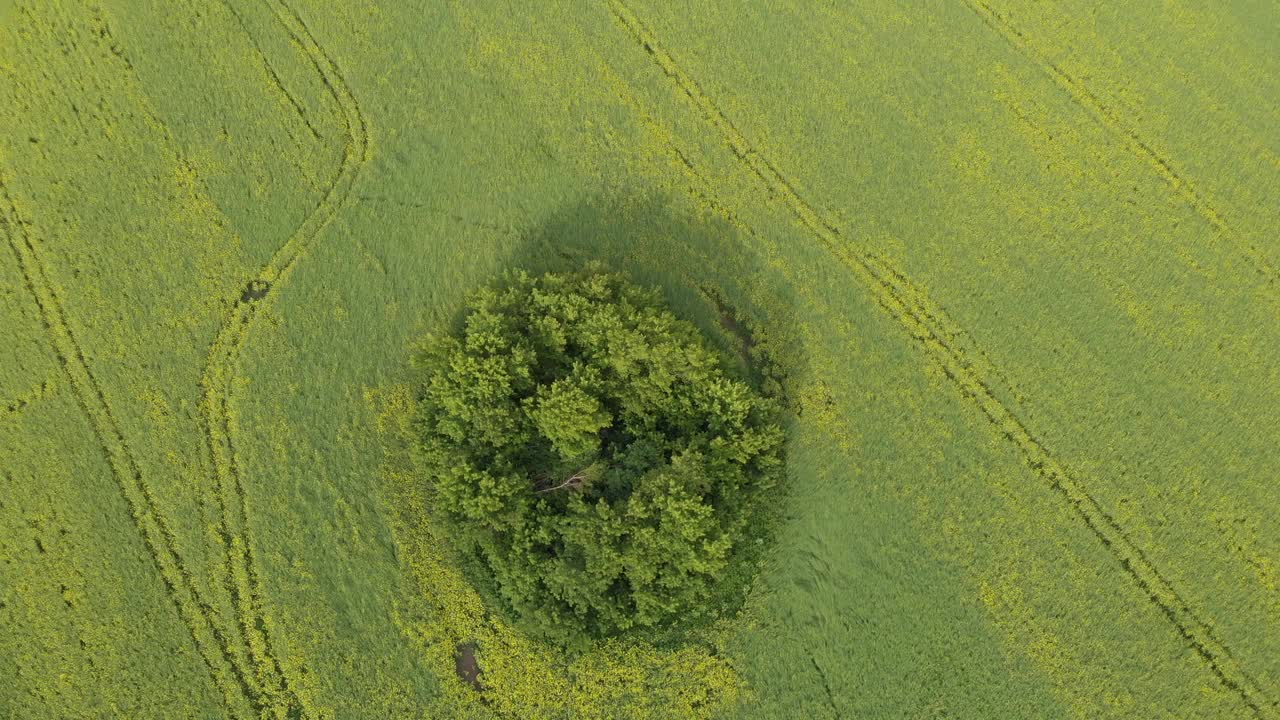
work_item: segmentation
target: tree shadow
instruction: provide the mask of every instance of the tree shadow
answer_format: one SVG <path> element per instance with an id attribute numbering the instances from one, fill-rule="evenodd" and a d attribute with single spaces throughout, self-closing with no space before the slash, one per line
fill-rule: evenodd
<path id="1" fill-rule="evenodd" d="M 532 274 L 578 269 L 593 261 L 626 275 L 637 284 L 657 287 L 677 316 L 694 323 L 719 348 L 738 360 L 735 368 L 758 388 L 786 403 L 786 378 L 795 378 L 808 368 L 795 328 L 785 281 L 768 268 L 748 237 L 725 217 L 707 212 L 693 213 L 676 205 L 668 195 L 652 192 L 637 193 L 611 190 L 585 197 L 558 210 L 524 235 L 512 253 L 508 267 L 524 269 Z"/>

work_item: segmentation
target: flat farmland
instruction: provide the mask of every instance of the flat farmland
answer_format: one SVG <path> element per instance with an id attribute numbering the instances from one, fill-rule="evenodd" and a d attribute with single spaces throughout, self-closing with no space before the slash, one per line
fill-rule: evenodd
<path id="1" fill-rule="evenodd" d="M 936 1 L 918 3 L 396 2 L 53 0 L 0 6 L 0 614 L 0 717 L 861 718 L 1280 718 L 1280 107 L 1280 10 L 1271 3 Z M 608 640 L 575 655 L 526 634 L 493 609 L 450 558 L 443 530 L 426 521 L 424 483 L 406 450 L 413 394 L 406 366 L 415 341 L 453 322 L 468 292 L 508 269 L 563 270 L 597 260 L 659 290 L 670 305 L 728 351 L 764 350 L 784 373 L 788 467 L 779 528 L 739 611 L 674 643 Z M 480 686 L 459 677 L 461 646 L 475 647 Z"/>

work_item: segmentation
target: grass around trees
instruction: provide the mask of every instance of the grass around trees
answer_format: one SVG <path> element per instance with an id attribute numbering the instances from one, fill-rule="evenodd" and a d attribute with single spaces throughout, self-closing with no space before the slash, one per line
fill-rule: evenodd
<path id="1" fill-rule="evenodd" d="M 1246 0 L 862 2 L 323 2 L 319 0 L 0 0 L 0 679 L 0 718 L 446 718 L 450 720 L 735 720 L 956 718 L 1280 720 L 1280 625 L 1280 134 L 1280 4 Z M 493 477 L 489 488 L 457 476 L 459 497 L 496 493 L 503 524 L 543 538 L 508 555 L 516 534 L 441 515 L 444 486 L 420 456 L 423 378 L 408 363 L 424 336 L 454 337 L 464 357 L 466 298 L 504 271 L 580 273 L 592 259 L 661 294 L 663 307 L 695 326 L 721 367 L 783 407 L 786 477 L 743 501 L 767 518 L 769 543 L 692 484 L 769 480 L 710 467 L 711 445 L 659 426 L 646 460 L 619 402 L 636 388 L 585 374 L 531 375 L 543 360 L 487 351 L 536 378 L 489 418 L 524 434 L 498 450 L 479 432 L 458 453 Z M 673 536 L 677 565 L 656 566 L 634 541 L 678 510 L 695 537 Z M 523 579 L 539 562 L 560 585 L 598 566 L 582 597 Z M 688 503 L 657 507 L 648 483 L 674 482 Z M 484 535 L 509 566 L 505 582 L 474 549 Z M 520 282 L 488 290 L 492 308 L 534 314 L 501 298 Z M 515 322 L 500 331 L 533 347 L 534 329 Z M 705 621 L 685 623 L 675 604 L 707 608 Z M 725 566 L 708 546 L 733 535 Z M 677 475 L 675 457 L 693 452 L 700 463 Z M 625 515 L 644 502 L 655 514 L 641 523 Z M 608 523 L 584 514 L 605 502 Z"/>

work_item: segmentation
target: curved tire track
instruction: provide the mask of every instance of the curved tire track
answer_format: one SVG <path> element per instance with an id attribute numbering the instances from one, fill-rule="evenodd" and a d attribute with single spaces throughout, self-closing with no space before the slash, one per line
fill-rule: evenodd
<path id="1" fill-rule="evenodd" d="M 249 510 L 244 489 L 244 476 L 237 459 L 234 436 L 238 430 L 231 402 L 236 380 L 235 371 L 254 322 L 316 238 L 347 201 L 361 168 L 368 159 L 369 142 L 366 118 L 335 61 L 320 46 L 302 19 L 282 0 L 263 0 L 294 42 L 307 56 L 337 105 L 346 136 L 341 162 L 332 183 L 310 214 L 247 285 L 225 320 L 211 348 L 201 382 L 207 445 L 217 483 L 232 594 L 242 633 L 256 666 L 257 678 L 269 696 L 269 704 L 293 718 L 314 715 L 291 669 L 281 662 L 266 622 L 263 583 L 248 524 Z"/>
<path id="2" fill-rule="evenodd" d="M 175 534 L 167 522 L 116 417 L 71 327 L 64 307 L 41 255 L 40 242 L 21 218 L 13 198 L 0 181 L 0 213 L 26 285 L 36 303 L 59 363 L 70 381 L 75 399 L 88 420 L 139 532 L 180 615 L 232 716 L 263 716 L 268 710 L 260 680 L 249 671 L 249 646 L 236 636 L 235 629 L 224 626 L 212 598 L 203 594 L 193 572 L 182 559 Z M 86 37 L 103 52 L 97 56 L 84 43 L 71 41 L 65 50 L 81 55 L 86 68 L 118 63 L 128 75 L 136 70 L 109 28 L 101 7 L 91 3 L 86 8 L 91 32 L 82 36 L 71 33 L 68 37 Z M 144 103 L 140 108 L 151 128 L 175 144 L 171 131 Z M 21 9 L 28 22 L 41 22 L 28 9 Z M 184 164 L 179 154 L 175 161 Z"/>
<path id="3" fill-rule="evenodd" d="M 217 619 L 218 615 L 178 553 L 176 538 L 162 513 L 80 344 L 67 321 L 67 314 L 42 258 L 38 240 L 31 234 L 0 176 L 0 219 L 28 291 L 34 300 L 56 356 L 91 427 L 128 506 L 130 514 L 197 649 L 233 716 L 309 716 L 295 684 L 268 647 L 256 559 L 246 531 L 247 505 L 231 439 L 233 424 L 229 403 L 233 369 L 260 304 L 269 297 L 275 284 L 283 281 L 314 238 L 330 222 L 345 201 L 369 152 L 366 120 L 334 61 L 320 47 L 302 20 L 281 0 L 262 0 L 316 68 L 340 108 L 348 139 L 335 179 L 314 210 L 260 272 L 224 324 L 212 348 L 202 383 L 209 449 L 215 462 L 228 562 L 226 584 L 239 614 L 243 645 Z M 100 37 L 112 44 L 111 51 L 132 71 L 132 65 L 118 50 L 100 12 L 92 13 Z M 246 656 L 259 663 L 255 673 L 245 666 Z M 242 529 L 238 537 L 229 529 L 235 523 Z"/>
<path id="4" fill-rule="evenodd" d="M 805 229 L 828 251 L 859 278 L 880 305 L 903 326 L 966 399 L 975 404 L 997 431 L 1017 447 L 1027 465 L 1064 499 L 1095 536 L 1110 551 L 1128 575 L 1226 687 L 1237 694 L 1254 715 L 1265 720 L 1280 719 L 1280 708 L 1242 667 L 1227 645 L 1218 638 L 1211 623 L 1201 618 L 1120 525 L 997 395 L 993 375 L 966 345 L 969 336 L 936 305 L 921 288 L 875 253 L 851 249 L 837 227 L 801 196 L 791 180 L 757 150 L 661 45 L 655 37 L 620 0 L 605 0 L 615 18 L 696 107 L 719 134 L 735 157 L 772 197 L 783 200 Z"/>

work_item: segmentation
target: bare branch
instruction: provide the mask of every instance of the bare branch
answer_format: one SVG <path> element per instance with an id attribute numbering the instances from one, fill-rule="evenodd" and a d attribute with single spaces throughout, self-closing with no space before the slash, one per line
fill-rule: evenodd
<path id="1" fill-rule="evenodd" d="M 570 486 L 579 487 L 586 478 L 584 469 L 578 471 L 557 486 L 536 490 L 537 494 L 558 490 Z"/>

